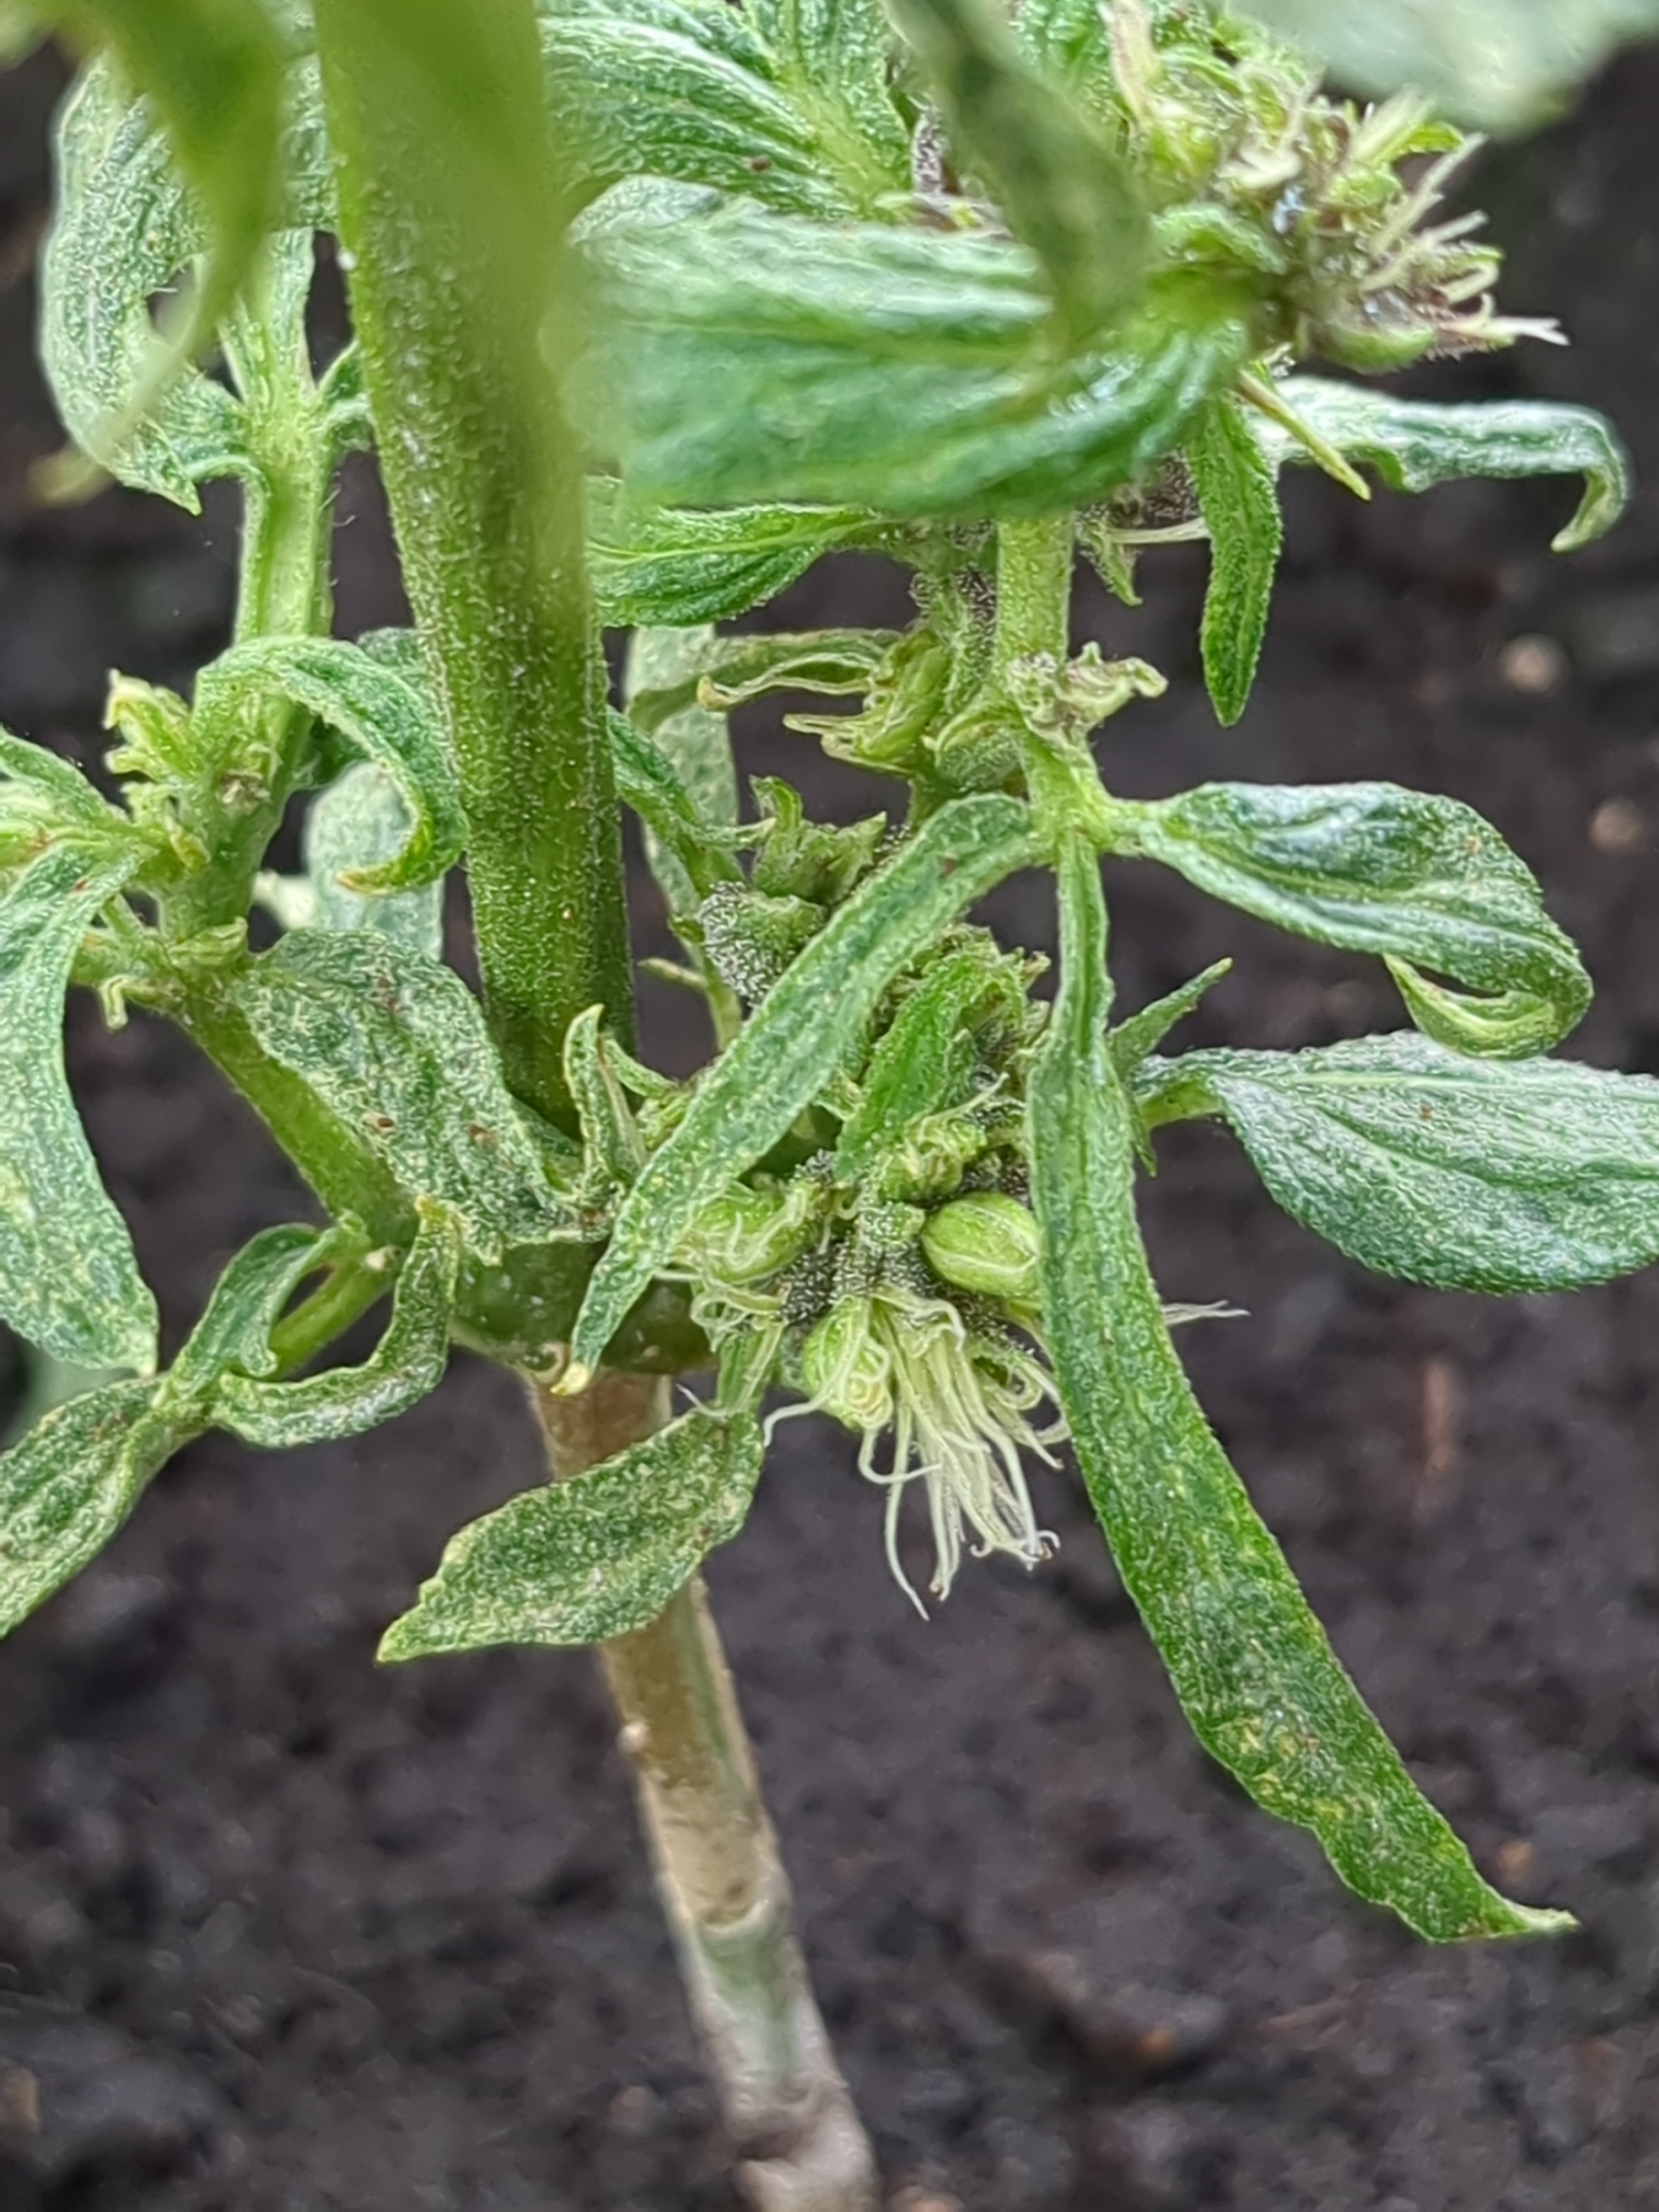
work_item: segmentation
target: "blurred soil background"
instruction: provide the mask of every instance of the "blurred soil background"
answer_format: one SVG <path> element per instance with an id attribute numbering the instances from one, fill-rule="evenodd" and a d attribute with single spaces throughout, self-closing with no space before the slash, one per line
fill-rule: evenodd
<path id="1" fill-rule="evenodd" d="M 902 2212 L 1578 2212 L 1659 2205 L 1659 1274 L 1573 1297 L 1482 1302 L 1370 1279 L 1277 1214 L 1223 1132 L 1170 1132 L 1145 1211 L 1167 1295 L 1237 1301 L 1251 1316 L 1182 1338 L 1208 1407 L 1341 1650 L 1427 1787 L 1516 1894 L 1573 1906 L 1583 1932 L 1553 1946 L 1433 1953 L 1343 1893 L 1305 1839 L 1257 1814 L 1194 1747 L 1069 1477 L 1041 1480 L 1038 1510 L 1064 1543 L 1036 1576 L 973 1565 L 933 1621 L 917 1620 L 881 1564 L 878 1502 L 822 1424 L 786 1425 L 750 1528 L 710 1574 L 793 1875 L 823 2002 Z M 453 1527 L 539 1477 L 534 1443 L 510 1382 L 462 1357 L 436 1399 L 364 1442 L 272 1460 L 207 1438 L 169 1468 L 106 1557 L 0 1651 L 0 2212 L 735 2212 L 597 1674 L 585 1654 L 508 1653 L 379 1672 L 372 1650 Z M 1478 185 L 1513 254 L 1508 304 L 1561 315 L 1575 345 L 1431 376 L 1425 390 L 1571 395 L 1618 419 L 1649 487 L 1610 541 L 1565 562 L 1547 551 L 1570 488 L 1468 486 L 1359 507 L 1323 481 L 1293 482 L 1285 575 L 1255 703 L 1237 732 L 1217 731 L 1194 677 L 1200 551 L 1147 563 L 1141 612 L 1084 597 L 1082 626 L 1171 673 L 1170 696 L 1111 726 L 1103 755 L 1121 788 L 1151 794 L 1218 774 L 1297 781 L 1382 776 L 1468 799 L 1527 857 L 1588 956 L 1601 995 L 1572 1049 L 1595 1061 L 1659 1073 L 1659 51 L 1625 58 L 1556 132 L 1488 161 Z M 26 477 L 57 435 L 33 362 L 31 258 L 44 216 L 53 64 L 0 81 L 0 720 L 90 762 L 108 667 L 180 685 L 227 634 L 234 503 L 214 495 L 205 524 L 125 493 L 42 514 Z M 75 1006 L 71 1064 L 100 1154 L 177 1340 L 228 1255 L 306 1201 L 245 1110 L 166 1028 L 141 1017 L 115 1035 Z M 1400 1022 L 1381 969 L 1276 937 L 1153 872 L 1122 868 L 1114 886 L 1121 1002 L 1139 1005 L 1226 951 L 1238 961 L 1184 1037 L 1294 1048 Z M 342 630 L 398 618 L 399 599 L 369 472 L 344 487 L 337 551 Z M 841 562 L 799 585 L 768 622 L 903 619 L 892 574 Z M 744 726 L 744 768 L 799 773 L 823 805 L 851 815 L 873 796 L 761 719 Z M 678 1070 L 699 1050 L 694 1015 L 662 990 L 647 999 L 652 1049 Z M 999 923 L 1047 944 L 1045 906 L 1018 884 L 995 902 Z"/>

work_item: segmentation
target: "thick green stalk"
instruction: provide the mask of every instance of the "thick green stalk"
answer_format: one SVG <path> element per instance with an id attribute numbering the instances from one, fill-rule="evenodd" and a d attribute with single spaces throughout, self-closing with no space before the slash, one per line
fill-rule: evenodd
<path id="1" fill-rule="evenodd" d="M 605 717 L 605 673 L 585 580 L 580 460 L 559 408 L 553 362 L 573 325 L 573 267 L 556 235 L 562 195 L 545 118 L 541 58 L 530 0 L 319 0 L 316 12 L 331 134 L 339 163 L 341 227 L 352 270 L 352 303 L 406 583 L 453 733 L 469 827 L 468 866 L 487 1012 L 510 1086 L 552 1121 L 574 1126 L 561 1049 L 574 1016 L 602 1001 L 613 1034 L 629 1038 L 631 1006 L 619 822 Z"/>
<path id="2" fill-rule="evenodd" d="M 1003 523 L 999 529 L 995 656 L 999 671 L 1019 659 L 1043 655 L 1062 664 L 1069 647 L 1068 626 L 1073 562 L 1073 522 L 1069 515 Z"/>

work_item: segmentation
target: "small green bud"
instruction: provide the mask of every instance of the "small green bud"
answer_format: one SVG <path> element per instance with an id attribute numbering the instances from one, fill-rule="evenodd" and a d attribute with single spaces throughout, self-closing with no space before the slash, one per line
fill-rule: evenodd
<path id="1" fill-rule="evenodd" d="M 869 1297 L 848 1297 L 840 1301 L 810 1332 L 801 1351 L 801 1370 L 804 1387 L 812 1402 L 850 1429 L 868 1432 L 883 1428 L 892 1419 L 891 1358 L 873 1328 L 874 1303 Z"/>
<path id="2" fill-rule="evenodd" d="M 1027 1307 L 1036 1304 L 1038 1294 L 1038 1234 L 1033 1214 L 1015 1199 L 998 1191 L 973 1192 L 946 1204 L 930 1215 L 921 1240 L 924 1256 L 940 1279 L 955 1287 Z"/>
<path id="3" fill-rule="evenodd" d="M 780 1197 L 738 1185 L 702 1210 L 683 1249 L 684 1258 L 696 1273 L 733 1285 L 757 1284 L 781 1271 L 801 1255 L 814 1240 L 824 1194 L 809 1180 L 792 1183 Z"/>

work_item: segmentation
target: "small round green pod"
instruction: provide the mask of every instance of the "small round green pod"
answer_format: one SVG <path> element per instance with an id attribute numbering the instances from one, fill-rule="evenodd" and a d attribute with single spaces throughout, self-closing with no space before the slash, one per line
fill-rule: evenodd
<path id="1" fill-rule="evenodd" d="M 997 1191 L 971 1193 L 951 1200 L 930 1215 L 921 1237 L 922 1251 L 936 1274 L 952 1286 L 1023 1306 L 1035 1305 L 1038 1297 L 1038 1233 L 1033 1214 L 1016 1199 Z"/>
<path id="2" fill-rule="evenodd" d="M 884 1428 L 892 1417 L 891 1357 L 873 1328 L 874 1301 L 866 1296 L 845 1297 L 812 1328 L 801 1350 L 801 1373 L 804 1387 L 811 1401 L 851 1430 L 868 1431 Z"/>
<path id="3" fill-rule="evenodd" d="M 781 1197 L 759 1192 L 742 1184 L 734 1185 L 700 1212 L 679 1255 L 696 1271 L 737 1285 L 759 1283 L 784 1269 L 814 1241 L 823 1194 L 804 1182 L 789 1185 Z"/>

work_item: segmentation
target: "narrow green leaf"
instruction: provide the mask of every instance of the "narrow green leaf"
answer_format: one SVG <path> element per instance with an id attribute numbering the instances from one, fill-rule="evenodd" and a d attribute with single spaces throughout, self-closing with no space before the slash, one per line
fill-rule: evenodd
<path id="1" fill-rule="evenodd" d="M 1060 878 L 1061 978 L 1053 1021 L 1031 1074 L 1028 1099 L 1034 1204 L 1042 1231 L 1044 1328 L 1080 1469 L 1121 1573 L 1200 1740 L 1265 1808 L 1314 1832 L 1344 1881 L 1433 1941 L 1543 1932 L 1571 1924 L 1564 1915 L 1514 1905 L 1484 1883 L 1444 1819 L 1425 1800 L 1340 1664 L 1282 1556 L 1206 1422 L 1172 1346 L 1135 1222 L 1133 1190 L 1134 1119 L 1106 1042 L 1105 915 L 1094 853 L 1079 838 L 1063 852 Z"/>
<path id="2" fill-rule="evenodd" d="M 863 503 L 891 515 L 1042 512 L 1084 502 L 1127 480 L 1178 443 L 1197 410 L 1237 372 L 1249 346 L 1243 315 L 1205 295 L 1166 290 L 1103 350 L 1060 359 L 1042 341 L 1050 308 L 1036 259 L 1018 244 L 988 236 L 872 224 L 833 226 L 737 208 L 618 222 L 588 236 L 584 247 L 595 276 L 595 312 L 570 398 L 597 449 L 617 453 L 632 498 L 711 507 L 774 501 Z"/>
<path id="3" fill-rule="evenodd" d="M 706 1206 L 764 1154 L 822 1088 L 864 1030 L 883 992 L 942 927 L 1004 877 L 1031 861 L 1034 851 L 1029 814 L 1018 802 L 998 795 L 957 800 L 940 809 L 885 867 L 866 878 L 773 987 L 734 1042 L 705 1074 L 683 1121 L 650 1159 L 619 1212 L 611 1241 L 592 1278 L 573 1339 L 573 1368 L 592 1369 L 633 1303 Z"/>
<path id="4" fill-rule="evenodd" d="M 258 1232 L 228 1262 L 199 1320 L 163 1379 L 168 1407 L 204 1407 L 228 1371 L 258 1378 L 274 1375 L 277 1364 L 270 1337 L 293 1293 L 307 1275 L 343 1256 L 361 1255 L 366 1241 L 355 1224 L 324 1231 L 304 1224 L 281 1224 Z"/>
<path id="5" fill-rule="evenodd" d="M 65 1401 L 46 1413 L 11 1449 L 0 1456 L 0 1637 L 4 1635 L 88 1565 L 124 1525 L 145 1484 L 188 1434 L 154 1413 L 161 1384 L 153 1380 L 120 1382 Z"/>
<path id="6" fill-rule="evenodd" d="M 396 783 L 383 769 L 367 761 L 355 764 L 314 799 L 307 814 L 301 848 L 313 902 L 308 921 L 329 930 L 374 929 L 434 961 L 442 952 L 444 886 L 441 877 L 415 890 L 366 895 L 346 886 L 375 872 L 408 850 L 416 823 Z"/>
<path id="7" fill-rule="evenodd" d="M 1159 998 L 1116 1025 L 1109 1033 L 1109 1044 L 1115 1070 L 1121 1079 L 1128 1081 L 1143 1061 L 1154 1051 L 1171 1029 L 1192 1012 L 1206 993 L 1230 971 L 1233 962 L 1227 957 L 1212 964 L 1175 990 Z"/>
<path id="8" fill-rule="evenodd" d="M 696 684 L 715 637 L 712 626 L 644 627 L 635 630 L 629 644 L 623 689 L 630 720 L 648 730 L 703 822 L 722 828 L 735 827 L 739 814 L 737 775 L 726 719 L 695 704 Z M 648 863 L 663 892 L 671 916 L 693 915 L 702 896 L 688 867 L 677 858 L 673 841 L 658 836 L 647 823 L 646 842 Z M 678 702 L 671 712 L 650 718 L 638 713 L 641 698 L 665 696 Z"/>
<path id="9" fill-rule="evenodd" d="M 131 857 L 95 860 L 61 845 L 48 850 L 10 881 L 0 895 L 0 1315 L 24 1338 L 83 1368 L 154 1368 L 157 1312 L 141 1278 L 126 1226 L 104 1189 L 67 1084 L 63 1052 L 64 1001 L 70 970 L 84 932 L 132 872 Z"/>
<path id="10" fill-rule="evenodd" d="M 1040 73 L 1027 60 L 1005 15 L 985 0 L 887 0 L 893 19 L 919 56 L 941 108 L 958 164 L 984 179 L 1012 230 L 1036 252 L 1043 265 L 1066 339 L 1074 346 L 1089 342 L 1134 310 L 1145 289 L 1152 241 L 1147 215 L 1124 155 L 1102 136 L 1056 79 Z"/>
<path id="11" fill-rule="evenodd" d="M 435 1575 L 422 1585 L 416 1606 L 388 1628 L 378 1654 L 384 1662 L 499 1644 L 568 1645 L 594 1643 L 637 1630 L 656 1617 L 711 1550 L 739 1533 L 761 1470 L 764 1445 L 754 1419 L 724 1419 L 699 1408 L 582 1474 L 523 1493 L 451 1538 Z"/>
<path id="12" fill-rule="evenodd" d="M 1150 1126 L 1195 1113 L 1224 1115 L 1276 1201 L 1299 1221 L 1370 1268 L 1438 1287 L 1497 1293 L 1567 1290 L 1607 1280 L 1659 1260 L 1659 1081 L 1548 1059 L 1499 1063 L 1462 1056 L 1409 1030 L 1291 1053 L 1206 1050 L 1144 1064 L 1135 1080 L 1135 1097 Z"/>
<path id="13" fill-rule="evenodd" d="M 973 1018 L 987 1000 L 1009 990 L 1009 970 L 989 968 L 982 948 L 971 945 L 938 958 L 926 976 L 900 1008 L 872 1055 L 863 1079 L 859 1108 L 845 1122 L 836 1148 L 836 1176 L 848 1181 L 864 1173 L 885 1140 L 891 1141 L 916 1117 L 961 1103 L 969 1091 L 976 1060 Z"/>
<path id="14" fill-rule="evenodd" d="M 1206 785 L 1165 801 L 1123 808 L 1133 850 L 1165 863 L 1214 896 L 1314 941 L 1384 956 L 1419 1025 L 1453 1048 L 1519 1058 L 1551 1047 L 1577 1024 L 1589 1005 L 1591 987 L 1575 948 L 1547 913 L 1536 880 L 1488 823 L 1462 803 L 1378 782 L 1303 787 L 1230 784 Z M 1419 969 L 1433 969 L 1468 988 L 1457 993 L 1432 983 Z"/>
<path id="15" fill-rule="evenodd" d="M 1218 721 L 1229 726 L 1239 720 L 1248 702 L 1266 633 L 1283 532 L 1273 470 L 1237 401 L 1224 394 L 1200 415 L 1183 441 L 1211 543 L 1211 571 L 1202 619 L 1201 647 L 1206 684 Z"/>
<path id="16" fill-rule="evenodd" d="M 1502 401 L 1449 404 L 1402 399 L 1385 392 L 1313 377 L 1294 377 L 1277 387 L 1280 396 L 1327 441 L 1349 458 L 1369 464 L 1391 489 L 1418 493 L 1446 481 L 1474 477 L 1505 479 L 1582 473 L 1585 487 L 1577 510 L 1552 542 L 1558 552 L 1574 550 L 1610 530 L 1628 505 L 1632 484 L 1629 459 L 1614 429 L 1601 416 L 1583 407 L 1537 401 Z M 1306 459 L 1305 451 L 1266 424 L 1260 432 L 1279 459 Z"/>
<path id="17" fill-rule="evenodd" d="M 809 119 L 823 161 L 860 212 L 875 212 L 884 201 L 910 188 L 910 137 L 893 99 L 890 82 L 897 41 L 878 0 L 749 0 L 745 13 L 766 40 L 772 62 L 793 106 Z"/>
<path id="18" fill-rule="evenodd" d="M 738 879 L 739 873 L 731 852 L 731 841 L 701 817 L 672 766 L 657 742 L 625 717 L 612 711 L 608 717 L 618 795 L 647 827 L 656 844 L 672 853 L 699 901 L 717 882 Z"/>
<path id="19" fill-rule="evenodd" d="M 539 1145 L 505 1085 L 477 1001 L 453 972 L 378 933 L 295 932 L 250 966 L 236 987 L 237 1001 L 264 1049 L 300 1077 L 386 1163 L 404 1192 L 439 1201 L 457 1214 L 471 1249 L 493 1261 L 508 1247 L 544 1242 L 570 1234 L 570 1218 L 548 1182 Z"/>
<path id="20" fill-rule="evenodd" d="M 848 507 L 765 506 L 704 509 L 652 507 L 629 499 L 613 478 L 589 477 L 586 502 L 590 573 L 599 619 L 606 627 L 662 626 L 685 628 L 736 617 L 778 595 L 826 551 L 865 542 L 879 526 L 867 510 Z"/>
<path id="21" fill-rule="evenodd" d="M 289 1449 L 359 1435 L 398 1416 L 434 1390 L 446 1369 L 461 1248 L 459 1224 L 447 1209 L 422 1200 L 415 1241 L 397 1280 L 391 1321 L 375 1352 L 359 1367 L 330 1370 L 295 1382 L 267 1382 L 229 1371 L 221 1380 L 213 1395 L 213 1421 L 250 1443 L 272 1449 Z"/>
<path id="22" fill-rule="evenodd" d="M 1655 0 L 1439 0 L 1431 9 L 1419 0 L 1252 0 L 1250 12 L 1324 58 L 1342 83 L 1369 94 L 1385 94 L 1407 88 L 1427 94 L 1439 112 L 1485 129 L 1509 132 L 1533 127 L 1560 111 L 1571 93 L 1618 45 L 1659 32 L 1659 8 Z"/>
<path id="23" fill-rule="evenodd" d="M 437 880 L 457 861 L 465 845 L 465 823 L 442 720 L 426 683 L 361 647 L 335 639 L 270 636 L 234 646 L 201 672 L 192 721 L 210 732 L 233 731 L 261 699 L 273 695 L 291 702 L 317 716 L 392 780 L 414 820 L 408 842 L 394 858 L 354 872 L 347 888 L 363 895 L 411 890 Z"/>

